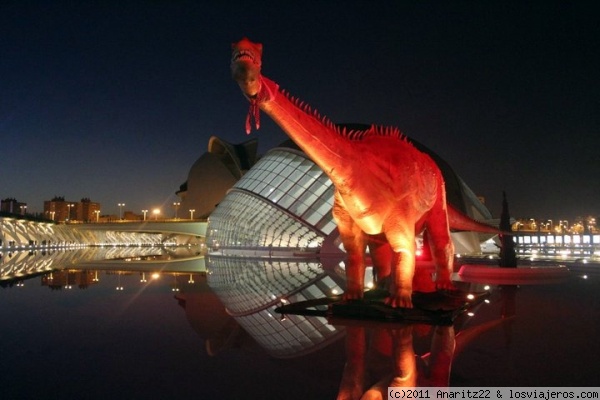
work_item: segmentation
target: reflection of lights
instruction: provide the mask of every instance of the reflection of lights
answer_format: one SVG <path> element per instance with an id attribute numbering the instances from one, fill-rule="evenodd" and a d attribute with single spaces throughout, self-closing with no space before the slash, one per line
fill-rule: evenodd
<path id="1" fill-rule="evenodd" d="M 493 259 L 494 258 L 493 255 L 489 255 L 488 258 L 489 259 Z"/>
<path id="2" fill-rule="evenodd" d="M 466 297 L 468 298 L 466 299 L 472 300 L 476 297 L 472 294 L 468 294 Z"/>
<path id="3" fill-rule="evenodd" d="M 173 292 L 178 292 L 181 290 L 176 286 L 178 285 L 177 278 L 177 274 L 172 275 L 174 276 L 174 281 L 172 289 Z"/>
<path id="4" fill-rule="evenodd" d="M 587 275 L 583 275 L 582 278 L 582 279 L 586 280 L 584 279 L 588 279 L 588 276 Z"/>
<path id="5" fill-rule="evenodd" d="M 156 280 L 160 278 L 160 274 L 156 272 L 154 273 L 152 273 L 151 278 L 154 280 Z"/>
<path id="6" fill-rule="evenodd" d="M 461 254 L 455 254 L 456 258 L 461 258 Z"/>
<path id="7" fill-rule="evenodd" d="M 94 282 L 98 282 L 99 280 L 98 275 L 98 271 L 94 271 L 94 278 L 91 280 Z"/>
<path id="8" fill-rule="evenodd" d="M 16 283 L 16 286 L 19 287 L 24 287 L 24 281 L 20 281 Z"/>
<path id="9" fill-rule="evenodd" d="M 191 284 L 195 283 L 194 278 L 193 280 L 193 276 L 191 273 L 189 277 L 188 283 Z"/>
<path id="10" fill-rule="evenodd" d="M 280 300 L 282 304 L 285 304 L 289 303 L 287 299 L 283 299 L 283 298 Z"/>
<path id="11" fill-rule="evenodd" d="M 337 295 L 338 294 L 338 290 L 335 288 L 331 290 L 331 292 L 333 295 Z"/>
<path id="12" fill-rule="evenodd" d="M 374 286 L 373 282 L 368 282 L 366 286 L 367 288 L 372 289 Z"/>
<path id="13" fill-rule="evenodd" d="M 142 272 L 142 279 L 141 277 L 140 282 L 144 283 L 148 281 L 147 280 L 145 276 L 145 272 Z"/>
<path id="14" fill-rule="evenodd" d="M 116 290 L 119 291 L 123 291 L 124 289 L 124 288 L 121 284 L 121 273 L 118 273 L 117 275 L 118 279 L 118 283 L 116 287 Z"/>
<path id="15" fill-rule="evenodd" d="M 473 312 L 469 312 L 466 314 L 470 317 L 473 317 L 475 314 Z"/>
<path id="16" fill-rule="evenodd" d="M 490 300 L 489 299 L 485 299 L 484 301 L 486 304 L 490 304 Z"/>

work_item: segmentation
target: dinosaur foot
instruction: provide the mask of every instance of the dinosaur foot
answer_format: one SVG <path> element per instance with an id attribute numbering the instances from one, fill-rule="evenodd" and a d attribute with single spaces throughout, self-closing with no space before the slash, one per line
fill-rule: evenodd
<path id="1" fill-rule="evenodd" d="M 452 291 L 456 291 L 457 289 L 453 284 L 451 280 L 449 279 L 444 279 L 436 281 L 436 288 L 438 291 L 443 290 Z"/>
<path id="2" fill-rule="evenodd" d="M 385 304 L 395 308 L 413 308 L 412 298 L 411 293 L 407 293 L 401 290 L 394 294 L 390 294 L 385 300 Z"/>
<path id="3" fill-rule="evenodd" d="M 346 301 L 351 300 L 359 300 L 363 299 L 363 291 L 361 290 L 347 290 L 343 295 L 342 299 Z"/>

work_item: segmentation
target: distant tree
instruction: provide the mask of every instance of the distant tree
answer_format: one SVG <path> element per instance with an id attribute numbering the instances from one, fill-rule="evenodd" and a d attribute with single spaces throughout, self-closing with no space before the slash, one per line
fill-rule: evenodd
<path id="1" fill-rule="evenodd" d="M 515 252 L 513 236 L 509 234 L 500 234 L 500 241 L 501 241 L 499 257 L 500 257 L 499 264 L 500 267 L 506 267 L 517 268 L 517 263 L 516 252 Z M 511 233 L 512 229 L 510 221 L 510 217 L 506 195 L 506 194 L 503 190 L 503 196 L 502 209 L 500 221 L 500 229 L 504 232 Z"/>

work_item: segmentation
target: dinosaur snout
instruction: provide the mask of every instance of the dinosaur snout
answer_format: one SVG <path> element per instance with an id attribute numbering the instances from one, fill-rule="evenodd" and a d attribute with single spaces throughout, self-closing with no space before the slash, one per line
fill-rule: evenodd
<path id="1" fill-rule="evenodd" d="M 249 97 L 253 97 L 257 95 L 260 89 L 260 70 L 253 67 L 244 62 L 234 62 L 232 65 L 232 75 L 233 79 L 237 82 L 241 89 L 244 94 Z"/>

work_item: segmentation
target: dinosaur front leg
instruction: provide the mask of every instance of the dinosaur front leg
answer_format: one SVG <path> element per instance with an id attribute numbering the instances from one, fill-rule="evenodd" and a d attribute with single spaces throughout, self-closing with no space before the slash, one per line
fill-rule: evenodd
<path id="1" fill-rule="evenodd" d="M 390 294 L 385 303 L 393 307 L 412 308 L 412 284 L 415 268 L 415 244 L 414 246 L 394 251 L 392 264 L 391 279 Z"/>
<path id="2" fill-rule="evenodd" d="M 344 296 L 344 300 L 357 299 L 363 298 L 364 285 L 365 263 L 366 236 L 362 231 L 354 222 L 346 210 L 339 196 L 336 193 L 332 213 L 337 224 L 341 240 L 347 253 L 347 257 L 345 265 L 346 275 L 346 289 Z"/>
<path id="3" fill-rule="evenodd" d="M 415 218 L 410 214 L 400 212 L 403 210 L 397 210 L 394 214 L 390 215 L 384 226 L 385 234 L 393 251 L 391 274 L 390 296 L 386 299 L 386 304 L 395 307 L 412 308 L 412 287 L 415 270 L 415 255 L 416 251 L 415 234 Z"/>
<path id="4" fill-rule="evenodd" d="M 369 253 L 371 257 L 374 273 L 374 282 L 377 288 L 384 289 L 389 289 L 389 282 L 390 278 L 393 253 L 391 247 L 384 234 L 377 235 L 368 235 L 368 243 Z"/>

